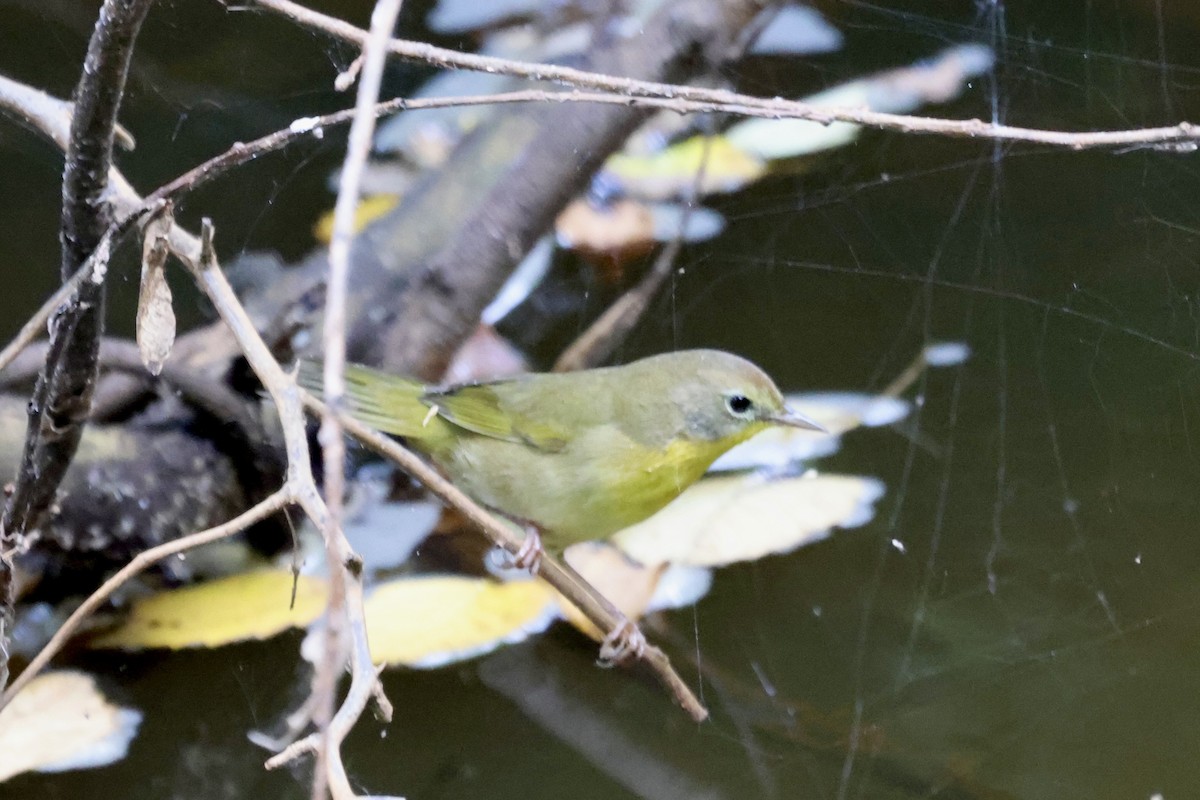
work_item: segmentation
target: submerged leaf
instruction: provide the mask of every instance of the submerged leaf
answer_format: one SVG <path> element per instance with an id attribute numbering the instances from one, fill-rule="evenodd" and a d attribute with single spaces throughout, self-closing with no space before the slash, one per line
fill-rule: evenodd
<path id="1" fill-rule="evenodd" d="M 540 581 L 524 580 L 502 583 L 491 580 L 458 576 L 403 578 L 377 587 L 366 600 L 365 610 L 372 657 L 375 662 L 421 668 L 432 668 L 482 655 L 504 644 L 515 643 L 544 630 L 558 616 L 553 602 L 554 590 Z M 309 657 L 314 637 L 310 636 L 304 646 L 305 656 Z"/>
<path id="2" fill-rule="evenodd" d="M 102 766 L 124 758 L 129 744 L 136 734 L 142 718 L 141 712 L 111 704 L 98 689 L 93 677 L 81 672 L 64 670 L 46 673 L 33 679 L 0 714 L 0 782 L 26 771 L 56 772 Z"/>
<path id="3" fill-rule="evenodd" d="M 156 594 L 135 602 L 127 619 L 116 628 L 91 640 L 88 645 L 95 648 L 127 649 L 213 647 L 250 639 L 265 639 L 289 628 L 305 626 L 318 617 L 325 608 L 328 589 L 324 579 L 303 575 L 298 577 L 294 607 L 292 603 L 293 575 L 290 571 L 267 570 L 238 575 Z"/>
<path id="4" fill-rule="evenodd" d="M 854 527 L 867 523 L 874 514 L 873 504 L 885 491 L 882 483 L 872 478 L 838 475 L 818 475 L 771 480 L 752 474 L 708 478 L 692 486 L 671 504 L 647 520 L 618 533 L 612 541 L 631 557 L 642 564 L 680 563 L 701 566 L 718 566 L 789 551 L 827 536 L 833 527 Z"/>

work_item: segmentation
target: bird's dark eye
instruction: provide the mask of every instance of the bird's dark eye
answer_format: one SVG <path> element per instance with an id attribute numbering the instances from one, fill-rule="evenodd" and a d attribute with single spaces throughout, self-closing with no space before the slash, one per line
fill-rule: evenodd
<path id="1" fill-rule="evenodd" d="M 753 404 L 750 399 L 742 395 L 732 395 L 727 398 L 727 406 L 730 411 L 738 416 L 746 413 L 752 408 Z"/>

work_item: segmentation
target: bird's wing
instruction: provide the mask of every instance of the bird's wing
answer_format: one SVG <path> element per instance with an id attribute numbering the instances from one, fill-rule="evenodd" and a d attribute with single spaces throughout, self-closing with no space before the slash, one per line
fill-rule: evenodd
<path id="1" fill-rule="evenodd" d="M 551 421 L 538 418 L 519 406 L 526 404 L 507 402 L 497 390 L 506 384 L 493 383 L 461 386 L 427 393 L 422 397 L 422 402 L 437 410 L 437 414 L 449 422 L 471 432 L 491 438 L 525 444 L 540 450 L 551 452 L 560 451 L 571 438 L 569 429 Z"/>

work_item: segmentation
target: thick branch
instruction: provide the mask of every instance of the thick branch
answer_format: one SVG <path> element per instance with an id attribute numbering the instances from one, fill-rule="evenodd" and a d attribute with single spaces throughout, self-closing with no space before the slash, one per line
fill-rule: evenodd
<path id="1" fill-rule="evenodd" d="M 0 520 L 0 551 L 13 548 L 48 509 L 77 448 L 90 407 L 100 336 L 103 331 L 104 285 L 102 272 L 81 283 L 73 301 L 60 310 L 53 322 L 47 360 L 29 405 L 29 420 L 24 451 L 16 482 Z M 76 91 L 63 181 L 61 277 L 67 283 L 101 243 L 113 215 L 106 195 L 118 112 L 136 37 L 151 0 L 108 0 L 101 9 Z M 0 555 L 0 683 L 7 680 L 6 640 L 12 615 L 11 568 Z"/>
<path id="2" fill-rule="evenodd" d="M 522 256 L 547 229 L 564 206 L 587 185 L 593 174 L 650 113 L 644 108 L 588 104 L 582 107 L 552 106 L 516 122 L 509 114 L 497 124 L 513 128 L 514 143 L 522 146 L 437 251 L 419 263 L 401 300 L 400 323 L 392 328 L 384 345 L 388 366 L 403 373 L 430 378 L 441 375 L 454 351 L 474 328 L 484 307 L 494 296 Z M 640 36 L 622 40 L 590 56 L 589 65 L 598 72 L 634 75 L 656 81 L 677 81 L 711 66 L 728 52 L 730 37 L 752 19 L 762 6 L 754 0 L 687 0 L 667 4 L 646 23 Z"/>

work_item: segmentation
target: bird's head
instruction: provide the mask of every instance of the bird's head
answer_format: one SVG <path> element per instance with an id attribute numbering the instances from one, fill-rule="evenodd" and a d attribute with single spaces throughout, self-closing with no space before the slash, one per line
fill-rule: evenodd
<path id="1" fill-rule="evenodd" d="M 825 432 L 820 424 L 789 407 L 779 389 L 766 373 L 748 360 L 725 352 L 712 350 L 693 350 L 658 357 L 671 360 L 662 366 L 673 374 L 671 399 L 681 411 L 686 434 L 691 438 L 703 441 L 727 443 L 730 447 L 769 427 L 780 425 Z"/>

